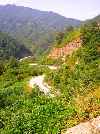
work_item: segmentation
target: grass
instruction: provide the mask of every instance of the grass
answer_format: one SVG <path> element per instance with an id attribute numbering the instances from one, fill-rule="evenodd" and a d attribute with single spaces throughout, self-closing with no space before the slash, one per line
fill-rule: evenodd
<path id="1" fill-rule="evenodd" d="M 79 37 L 80 37 L 81 33 L 79 28 L 77 29 L 75 28 L 74 30 L 68 33 L 65 33 L 65 34 L 61 43 L 62 44 L 57 45 L 59 44 L 54 45 L 57 47 L 62 47 L 69 43 L 70 42 L 71 42 Z"/>

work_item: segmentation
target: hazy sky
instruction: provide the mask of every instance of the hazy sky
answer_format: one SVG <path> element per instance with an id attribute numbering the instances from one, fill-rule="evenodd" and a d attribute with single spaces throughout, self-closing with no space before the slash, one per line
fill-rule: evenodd
<path id="1" fill-rule="evenodd" d="M 4 4 L 2 5 L 9 4 L 13 4 L 20 5 L 33 8 L 34 9 L 38 9 L 46 11 L 53 11 L 58 13 L 62 15 L 67 17 L 80 19 L 83 20 L 94 17 L 95 16 L 99 14 L 100 14 L 100 0 L 0 0 L 0 4 Z"/>

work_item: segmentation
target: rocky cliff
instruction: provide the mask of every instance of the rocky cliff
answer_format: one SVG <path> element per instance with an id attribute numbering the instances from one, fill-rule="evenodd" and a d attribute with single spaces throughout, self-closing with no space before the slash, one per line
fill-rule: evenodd
<path id="1" fill-rule="evenodd" d="M 100 134 L 100 116 L 98 116 L 98 117 L 93 119 L 89 121 L 84 123 L 80 123 L 80 124 L 67 130 L 68 131 L 62 134 Z"/>
<path id="2" fill-rule="evenodd" d="M 79 48 L 81 47 L 82 41 L 80 38 L 80 37 L 76 39 L 71 42 L 70 42 L 63 47 L 57 48 L 56 47 L 52 49 L 48 57 L 52 59 L 64 58 L 66 56 L 71 54 Z"/>

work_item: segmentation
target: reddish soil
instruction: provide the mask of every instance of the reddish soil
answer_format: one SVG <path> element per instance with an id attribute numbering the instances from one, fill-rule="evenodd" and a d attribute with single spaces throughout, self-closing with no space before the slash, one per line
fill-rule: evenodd
<path id="1" fill-rule="evenodd" d="M 79 48 L 81 47 L 82 42 L 80 38 L 78 38 L 76 39 L 71 42 L 70 42 L 63 47 L 61 48 L 53 48 L 51 52 L 48 57 L 53 59 L 57 59 L 61 57 L 63 58 L 64 57 L 71 54 Z"/>

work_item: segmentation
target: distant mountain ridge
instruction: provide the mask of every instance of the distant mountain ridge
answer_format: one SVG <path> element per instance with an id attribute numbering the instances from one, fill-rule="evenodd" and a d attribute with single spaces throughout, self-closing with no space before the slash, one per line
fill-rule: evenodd
<path id="1" fill-rule="evenodd" d="M 46 49 L 51 45 L 55 38 L 55 32 L 62 31 L 66 28 L 70 26 L 79 26 L 81 22 L 80 20 L 70 19 L 72 18 L 66 18 L 56 13 L 52 12 L 41 11 L 25 7 L 12 5 L 7 5 L 5 6 L 0 6 L 0 31 L 9 33 L 12 37 L 16 38 L 17 40 L 21 42 L 28 48 L 35 53 L 36 53 L 37 50 L 39 54 L 39 51 L 43 51 Z M 38 51 L 37 49 L 38 47 Z"/>
<path id="2" fill-rule="evenodd" d="M 85 21 L 86 23 L 95 22 L 100 23 L 100 15 L 97 15 L 97 16 L 91 19 Z"/>
<path id="3" fill-rule="evenodd" d="M 91 20 L 93 20 L 99 23 L 100 23 L 100 15 L 96 16 L 96 17 Z"/>

